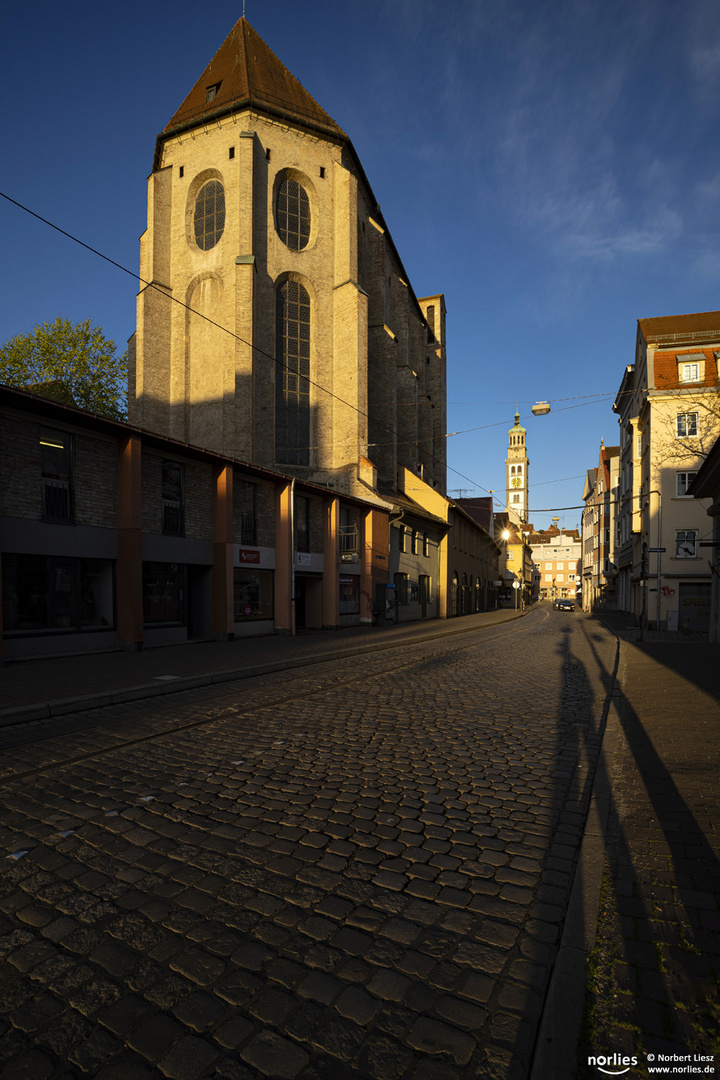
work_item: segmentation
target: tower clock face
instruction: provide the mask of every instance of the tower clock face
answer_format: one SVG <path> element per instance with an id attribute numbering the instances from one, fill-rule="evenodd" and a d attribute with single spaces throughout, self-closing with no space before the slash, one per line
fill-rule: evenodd
<path id="1" fill-rule="evenodd" d="M 518 477 L 514 477 L 511 481 L 511 485 L 513 488 L 517 488 L 521 486 L 522 480 Z"/>

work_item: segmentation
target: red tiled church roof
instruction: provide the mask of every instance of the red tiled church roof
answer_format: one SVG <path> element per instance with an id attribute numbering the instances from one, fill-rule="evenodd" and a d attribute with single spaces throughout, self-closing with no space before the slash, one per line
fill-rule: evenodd
<path id="1" fill-rule="evenodd" d="M 346 134 L 312 97 L 259 36 L 245 19 L 241 18 L 235 25 L 181 105 L 158 138 L 196 126 L 210 119 L 246 106 L 344 140 Z M 216 96 L 209 102 L 207 92 L 209 87 L 218 87 Z"/>

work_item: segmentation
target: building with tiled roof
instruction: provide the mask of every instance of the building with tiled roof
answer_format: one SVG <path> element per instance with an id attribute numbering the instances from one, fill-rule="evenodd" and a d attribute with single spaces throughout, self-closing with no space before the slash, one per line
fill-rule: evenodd
<path id="1" fill-rule="evenodd" d="M 445 306 L 442 294 L 417 298 L 357 154 L 348 136 L 243 18 L 237 22 L 156 139 L 152 173 L 148 182 L 148 227 L 142 238 L 136 333 L 130 343 L 129 419 L 141 428 L 360 498 L 377 499 L 401 520 L 407 475 L 416 476 L 427 514 L 426 527 L 432 553 L 445 543 L 447 507 L 438 522 L 430 507 L 446 490 L 446 395 Z M 445 586 L 438 555 L 432 573 L 423 610 L 428 616 L 445 612 Z M 295 584 L 310 597 L 320 580 L 298 565 Z M 404 570 L 397 561 L 379 572 L 369 595 Z"/>
<path id="2" fill-rule="evenodd" d="M 242 17 L 235 26 L 157 138 L 148 198 L 148 228 L 141 240 L 141 277 L 136 334 L 131 344 L 130 419 L 147 428 L 267 466 L 278 466 L 349 492 L 394 491 L 402 466 L 418 472 L 433 489 L 444 493 L 446 481 L 445 308 L 442 295 L 417 298 L 350 139 Z"/>

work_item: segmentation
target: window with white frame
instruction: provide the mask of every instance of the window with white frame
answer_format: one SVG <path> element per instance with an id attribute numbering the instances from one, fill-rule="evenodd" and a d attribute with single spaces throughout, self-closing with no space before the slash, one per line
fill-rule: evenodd
<path id="1" fill-rule="evenodd" d="M 545 570 L 551 570 L 552 568 L 552 562 L 546 562 L 545 565 Z"/>
<path id="2" fill-rule="evenodd" d="M 563 570 L 564 568 L 564 562 L 558 562 L 556 568 L 559 570 Z"/>
<path id="3" fill-rule="evenodd" d="M 563 582 L 564 580 L 564 574 L 558 574 L 556 580 L 559 582 Z"/>
<path id="4" fill-rule="evenodd" d="M 676 493 L 677 497 L 689 497 L 687 494 L 687 490 L 692 481 L 696 477 L 696 472 L 682 472 L 676 472 Z"/>
<path id="5" fill-rule="evenodd" d="M 698 530 L 677 530 L 675 536 L 675 558 L 693 558 L 697 557 L 698 536 Z"/>
<path id="6" fill-rule="evenodd" d="M 687 383 L 696 383 L 704 380 L 705 372 L 705 358 L 703 353 L 697 353 L 678 357 L 678 377 L 680 382 Z"/>
<path id="7" fill-rule="evenodd" d="M 681 438 L 688 437 L 697 437 L 697 420 L 698 416 L 697 412 L 678 413 L 676 418 L 677 432 L 677 436 Z"/>
<path id="8" fill-rule="evenodd" d="M 552 582 L 552 574 L 545 574 L 544 578 L 545 582 Z"/>

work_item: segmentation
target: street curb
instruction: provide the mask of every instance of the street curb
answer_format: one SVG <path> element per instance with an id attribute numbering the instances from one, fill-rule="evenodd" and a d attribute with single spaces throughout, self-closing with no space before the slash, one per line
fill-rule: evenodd
<path id="1" fill-rule="evenodd" d="M 186 677 L 180 676 L 168 682 L 139 684 L 129 687 L 14 707 L 0 710 L 0 729 L 26 722 L 35 722 L 99 708 L 136 701 L 278 672 L 351 657 L 460 635 L 511 623 L 529 614 L 531 607 L 496 623 L 479 626 L 445 629 L 413 637 L 409 636 L 391 641 L 379 641 L 305 656 L 254 664 L 239 668 L 208 672 Z"/>
<path id="2" fill-rule="evenodd" d="M 594 778 L 592 793 L 559 948 L 552 971 L 539 1026 L 529 1080 L 575 1080 L 577 1073 L 577 1056 L 585 1005 L 587 958 L 595 945 L 606 850 L 607 829 L 612 793 L 612 767 L 620 729 L 619 700 L 622 681 L 619 677 L 622 640 L 615 634 L 617 640 L 615 669 L 603 736 Z"/>

